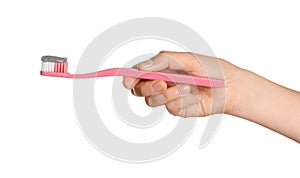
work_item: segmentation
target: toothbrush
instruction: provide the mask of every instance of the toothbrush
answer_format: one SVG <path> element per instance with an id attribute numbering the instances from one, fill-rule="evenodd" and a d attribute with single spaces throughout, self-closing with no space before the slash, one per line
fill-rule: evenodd
<path id="1" fill-rule="evenodd" d="M 113 68 L 90 73 L 80 74 L 71 74 L 67 72 L 68 65 L 67 58 L 63 58 L 54 56 L 44 56 L 41 58 L 42 62 L 42 68 L 40 72 L 41 75 L 46 76 L 56 77 L 69 78 L 82 79 L 99 77 L 114 76 L 123 76 L 143 79 L 154 80 L 162 80 L 168 82 L 172 82 L 184 84 L 188 84 L 200 86 L 211 87 L 224 87 L 224 80 L 212 78 L 203 77 L 190 75 L 161 72 L 141 71 L 136 69 L 128 68 Z"/>

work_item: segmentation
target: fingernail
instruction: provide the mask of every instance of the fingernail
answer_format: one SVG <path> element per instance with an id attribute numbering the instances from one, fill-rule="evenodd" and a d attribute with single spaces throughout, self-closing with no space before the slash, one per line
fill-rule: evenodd
<path id="1" fill-rule="evenodd" d="M 124 81 L 124 86 L 129 89 L 130 89 L 135 79 L 133 78 L 126 78 Z"/>
<path id="2" fill-rule="evenodd" d="M 164 86 L 158 81 L 156 81 L 152 86 L 155 91 L 160 91 L 164 89 Z"/>
<path id="3" fill-rule="evenodd" d="M 185 95 L 189 93 L 191 88 L 190 85 L 186 85 L 183 84 L 179 85 L 178 90 L 178 91 L 180 95 Z"/>
<path id="4" fill-rule="evenodd" d="M 145 69 L 151 67 L 153 63 L 153 62 L 151 59 L 140 63 L 138 67 L 142 69 Z"/>

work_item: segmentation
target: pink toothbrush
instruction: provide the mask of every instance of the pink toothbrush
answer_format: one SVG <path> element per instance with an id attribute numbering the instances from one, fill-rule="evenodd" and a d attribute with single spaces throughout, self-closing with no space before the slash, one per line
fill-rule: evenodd
<path id="1" fill-rule="evenodd" d="M 67 58 L 63 58 L 52 56 L 44 56 L 41 58 L 42 62 L 42 68 L 40 74 L 44 76 L 60 77 L 67 78 L 71 78 L 82 79 L 99 77 L 114 76 L 122 76 L 138 78 L 152 80 L 162 80 L 167 82 L 171 82 L 194 85 L 210 87 L 224 87 L 224 80 L 212 78 L 203 77 L 188 75 L 171 73 L 159 72 L 142 71 L 130 68 L 113 68 L 85 74 L 71 74 L 67 72 L 68 65 Z"/>

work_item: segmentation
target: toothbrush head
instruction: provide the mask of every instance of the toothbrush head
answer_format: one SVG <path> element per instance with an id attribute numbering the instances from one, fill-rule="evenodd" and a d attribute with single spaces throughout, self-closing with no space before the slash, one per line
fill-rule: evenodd
<path id="1" fill-rule="evenodd" d="M 68 64 L 67 62 L 67 58 L 58 57 L 54 56 L 44 56 L 40 59 L 42 60 L 41 74 L 46 73 L 58 73 L 60 74 L 67 73 Z"/>

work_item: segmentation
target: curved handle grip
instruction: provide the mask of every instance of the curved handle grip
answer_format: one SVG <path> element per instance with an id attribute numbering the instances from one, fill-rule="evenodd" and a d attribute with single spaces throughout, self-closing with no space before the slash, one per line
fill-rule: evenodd
<path id="1" fill-rule="evenodd" d="M 151 80 L 162 80 L 168 82 L 178 83 L 195 85 L 211 87 L 223 87 L 224 85 L 224 81 L 219 79 L 210 78 L 183 74 L 170 73 L 162 72 L 141 71 L 134 69 L 122 68 L 118 68 L 116 74 L 118 76 L 126 76 L 130 77 L 146 79 Z"/>
<path id="2" fill-rule="evenodd" d="M 59 73 L 49 72 L 45 72 L 41 71 L 42 76 L 43 75 L 59 77 L 72 78 L 80 79 L 93 78 L 99 77 L 114 76 L 123 76 L 137 78 L 152 80 L 162 80 L 168 82 L 196 85 L 200 86 L 213 87 L 223 87 L 224 85 L 224 80 L 220 79 L 211 78 L 181 74 L 172 73 L 160 72 L 142 71 L 130 68 L 113 68 L 109 69 L 103 70 L 97 72 L 82 74 Z"/>

